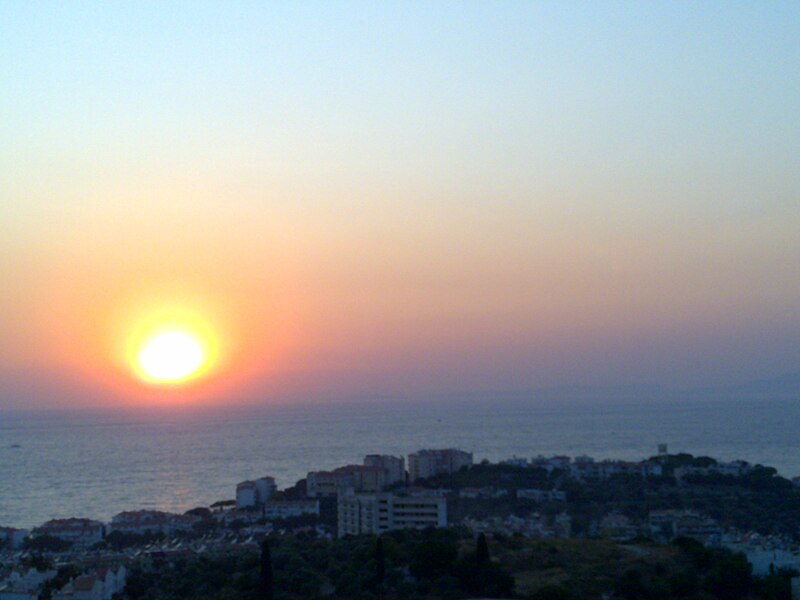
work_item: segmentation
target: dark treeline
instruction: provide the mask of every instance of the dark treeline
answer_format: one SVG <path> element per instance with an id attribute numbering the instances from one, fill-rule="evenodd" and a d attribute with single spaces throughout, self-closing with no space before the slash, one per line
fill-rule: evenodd
<path id="1" fill-rule="evenodd" d="M 176 560 L 153 570 L 135 566 L 130 573 L 127 591 L 131 600 L 176 600 L 186 598 L 201 600 L 294 600 L 326 597 L 335 600 L 386 600 L 457 599 L 482 597 L 539 600 L 576 600 L 609 594 L 624 600 L 790 600 L 790 573 L 776 573 L 764 578 L 754 578 L 744 556 L 724 550 L 707 548 L 693 540 L 681 537 L 669 545 L 641 544 L 635 550 L 603 540 L 539 540 L 499 536 L 476 539 L 461 529 L 392 532 L 377 538 L 373 536 L 349 537 L 335 541 L 299 537 L 270 537 L 267 554 L 253 551 L 234 555 L 202 555 Z"/>

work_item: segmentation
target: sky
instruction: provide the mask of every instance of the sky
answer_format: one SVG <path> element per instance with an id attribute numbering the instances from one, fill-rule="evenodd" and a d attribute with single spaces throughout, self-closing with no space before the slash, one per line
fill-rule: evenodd
<path id="1" fill-rule="evenodd" d="M 721 386 L 800 369 L 800 4 L 794 2 L 322 2 L 288 3 L 236 2 L 6 2 L 0 11 L 0 409 L 153 404 L 165 402 L 265 403 L 356 398 L 430 399 L 438 395 L 570 385 Z M 125 350 L 140 324 L 167 311 L 190 314 L 212 333 L 219 357 L 203 381 L 178 390 L 155 387 L 137 378 Z"/>

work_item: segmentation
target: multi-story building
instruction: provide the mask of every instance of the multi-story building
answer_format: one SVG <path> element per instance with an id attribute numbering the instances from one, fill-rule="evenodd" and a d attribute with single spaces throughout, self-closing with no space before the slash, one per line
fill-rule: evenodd
<path id="1" fill-rule="evenodd" d="M 325 471 L 309 472 L 306 479 L 307 491 L 307 496 L 311 498 L 324 497 L 337 497 L 344 489 L 352 489 L 357 492 L 379 492 L 386 486 L 386 472 L 383 467 L 366 465 L 348 465 L 331 471 Z"/>
<path id="2" fill-rule="evenodd" d="M 256 507 L 258 500 L 258 490 L 255 481 L 244 481 L 236 485 L 236 508 L 247 508 Z"/>
<path id="3" fill-rule="evenodd" d="M 237 508 L 250 508 L 263 505 L 277 492 L 277 486 L 273 477 L 266 476 L 253 481 L 245 481 L 237 484 L 236 493 L 236 504 Z"/>
<path id="4" fill-rule="evenodd" d="M 308 472 L 306 480 L 307 492 L 307 496 L 311 498 L 328 497 L 337 497 L 339 489 L 351 486 L 351 478 L 349 473 L 338 471 L 322 471 Z"/>
<path id="5" fill-rule="evenodd" d="M 388 455 L 371 454 L 373 455 L 367 455 L 364 459 L 364 466 L 378 467 L 383 469 L 385 474 L 385 485 L 388 486 L 400 483 L 405 483 L 405 458 Z"/>
<path id="6" fill-rule="evenodd" d="M 0 527 L 0 545 L 1 547 L 4 543 L 6 547 L 13 549 L 17 549 L 21 548 L 25 539 L 29 535 L 29 530 L 20 529 L 9 527 Z"/>
<path id="7" fill-rule="evenodd" d="M 379 534 L 391 530 L 412 528 L 419 529 L 430 527 L 447 527 L 446 499 L 439 496 L 407 496 L 390 493 L 368 494 L 357 494 L 353 492 L 345 492 L 338 497 L 338 532 L 339 536 L 369 533 Z"/>
<path id="8" fill-rule="evenodd" d="M 460 450 L 452 449 L 426 449 L 410 454 L 408 458 L 409 478 L 412 483 L 419 479 L 424 479 L 441 474 L 451 474 L 459 470 L 463 467 L 470 467 L 473 463 L 473 454 Z"/>
<path id="9" fill-rule="evenodd" d="M 71 543 L 77 548 L 86 548 L 101 541 L 104 536 L 104 527 L 101 522 L 82 518 L 70 518 L 68 519 L 56 519 L 49 521 L 33 530 L 32 535 L 37 536 L 49 535 Z"/>
<path id="10" fill-rule="evenodd" d="M 258 503 L 263 504 L 270 500 L 270 499 L 277 491 L 277 487 L 274 477 L 266 476 L 255 480 L 257 491 L 257 497 Z"/>

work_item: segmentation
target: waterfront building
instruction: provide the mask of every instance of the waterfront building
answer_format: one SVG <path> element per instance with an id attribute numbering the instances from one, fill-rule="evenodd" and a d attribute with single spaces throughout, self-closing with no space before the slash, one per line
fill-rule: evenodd
<path id="1" fill-rule="evenodd" d="M 237 508 L 250 508 L 258 506 L 262 506 L 274 495 L 277 490 L 277 486 L 274 477 L 266 476 L 252 481 L 245 481 L 238 484 L 236 490 L 236 504 Z"/>
<path id="2" fill-rule="evenodd" d="M 258 490 L 256 482 L 247 480 L 236 485 L 236 506 L 238 509 L 255 507 L 258 502 Z"/>
<path id="3" fill-rule="evenodd" d="M 426 479 L 436 475 L 445 474 L 451 474 L 458 471 L 463 467 L 470 467 L 473 463 L 473 454 L 461 450 L 449 448 L 451 449 L 424 449 L 408 455 L 409 478 L 412 483 L 420 479 Z"/>

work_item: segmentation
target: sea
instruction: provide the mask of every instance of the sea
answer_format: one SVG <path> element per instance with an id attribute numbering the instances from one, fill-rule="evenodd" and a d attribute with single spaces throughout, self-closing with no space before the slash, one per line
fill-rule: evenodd
<path id="1" fill-rule="evenodd" d="M 656 453 L 658 444 L 668 444 L 669 453 L 684 452 L 727 460 L 739 459 L 774 467 L 785 477 L 800 475 L 800 401 L 734 400 L 649 402 L 621 401 L 504 401 L 473 399 L 466 401 L 388 401 L 284 405 L 255 408 L 190 409 L 129 412 L 87 411 L 36 413 L 0 413 L 0 526 L 32 527 L 53 518 L 84 517 L 106 521 L 122 510 L 153 509 L 179 512 L 234 497 L 236 482 L 268 475 L 275 477 L 280 487 L 290 486 L 310 472 L 361 462 L 367 453 L 405 455 L 418 449 L 454 447 L 473 452 L 475 461 L 546 455 L 589 455 L 598 458 L 641 460 Z"/>

